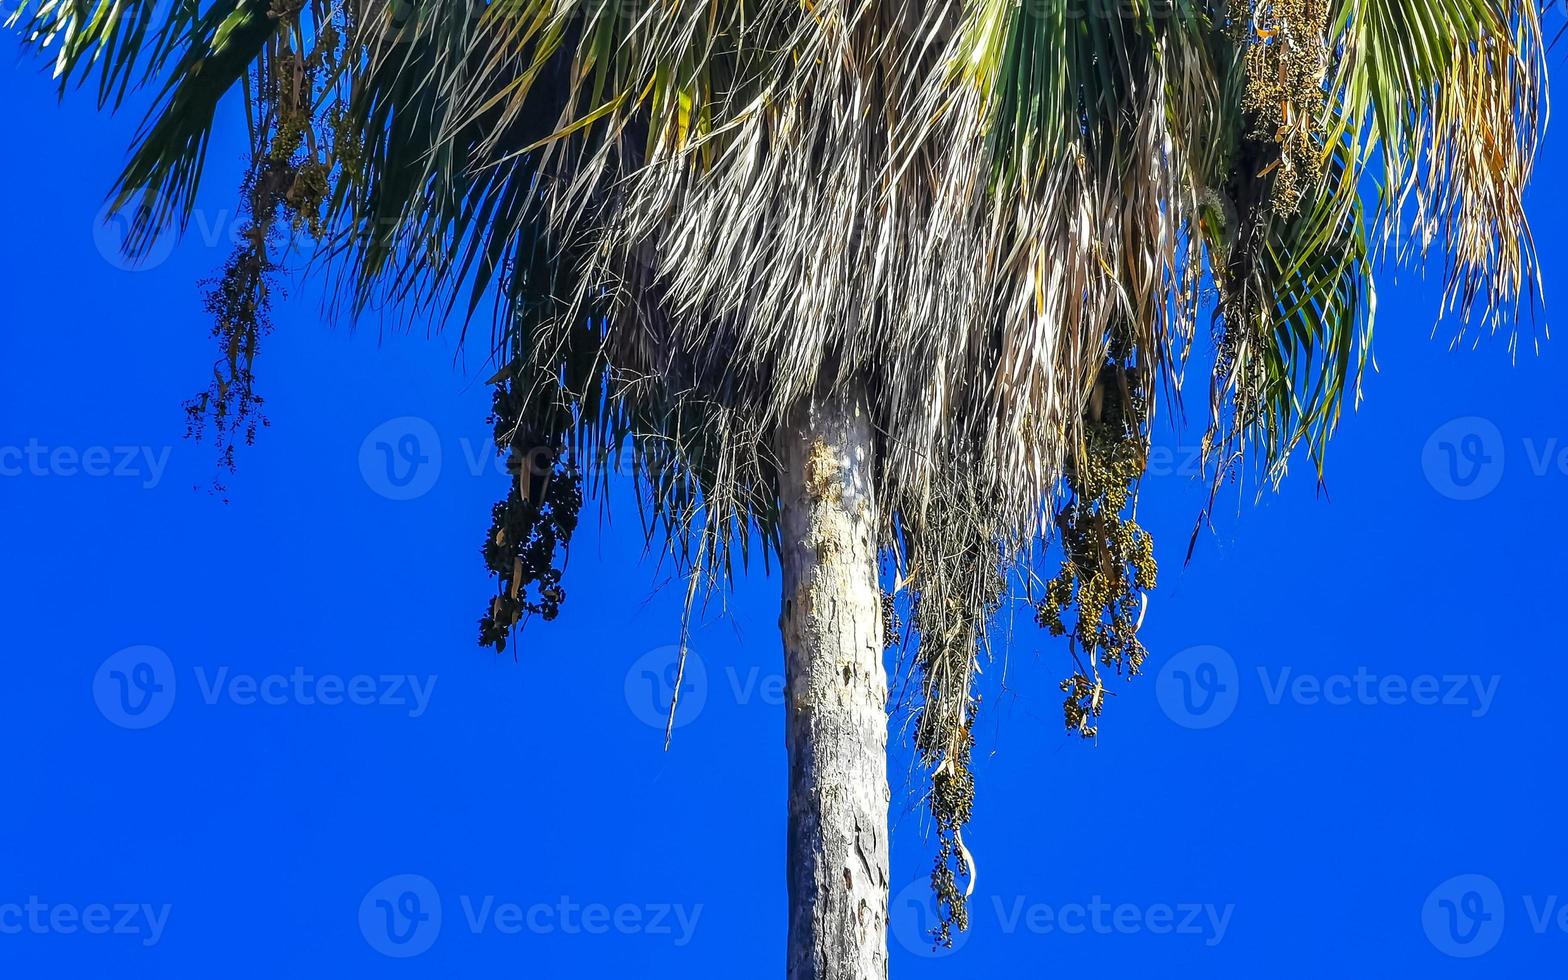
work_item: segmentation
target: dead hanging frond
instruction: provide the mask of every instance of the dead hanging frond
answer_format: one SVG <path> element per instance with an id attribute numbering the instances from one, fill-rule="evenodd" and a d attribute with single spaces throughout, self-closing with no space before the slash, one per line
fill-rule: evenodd
<path id="1" fill-rule="evenodd" d="M 1538 15 L 1533 2 L 1508 3 L 1506 26 L 1474 43 L 1455 44 L 1446 76 L 1438 82 L 1414 142 L 1421 161 L 1407 188 L 1415 200 L 1414 226 L 1424 255 L 1437 241 L 1445 245 L 1444 312 L 1459 312 L 1461 325 L 1454 342 L 1463 337 L 1463 326 L 1475 316 L 1490 334 L 1506 323 L 1518 323 L 1521 301 L 1542 291 L 1539 260 L 1524 208 L 1524 190 L 1532 174 L 1545 114 L 1544 47 Z M 1510 333 L 1510 351 L 1517 342 L 1517 332 Z"/>
<path id="2" fill-rule="evenodd" d="M 1382 242 L 1393 243 L 1401 261 L 1414 252 L 1423 263 L 1434 248 L 1444 253 L 1445 285 L 1440 316 L 1459 314 L 1456 344 L 1474 319 L 1490 334 L 1518 320 L 1541 299 L 1541 270 L 1523 203 L 1523 192 L 1532 177 L 1548 111 L 1545 49 L 1539 4 L 1531 0 L 1360 0 L 1341 14 L 1343 56 L 1331 88 L 1340 101 L 1336 127 L 1355 144 L 1357 167 L 1380 162 Z M 1508 337 L 1512 353 L 1518 340 L 1516 329 Z"/>
<path id="3" fill-rule="evenodd" d="M 905 538 L 909 553 L 913 623 L 918 643 L 914 656 L 920 698 L 914 709 L 916 757 L 931 773 L 929 804 L 939 845 L 931 877 L 939 919 L 932 938 L 938 945 L 951 946 L 953 928 L 967 929 L 967 900 L 975 885 L 973 858 L 963 842 L 963 832 L 973 813 L 975 780 L 970 762 L 974 719 L 980 700 L 974 689 L 990 618 L 996 613 L 1004 595 L 1008 557 L 1002 545 L 1007 532 L 998 519 L 996 494 L 978 479 L 973 468 L 958 462 L 942 471 L 927 508 L 906 517 Z"/>

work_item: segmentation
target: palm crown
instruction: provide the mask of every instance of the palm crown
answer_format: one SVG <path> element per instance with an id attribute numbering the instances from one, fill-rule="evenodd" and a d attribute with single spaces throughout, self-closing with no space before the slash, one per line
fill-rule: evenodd
<path id="1" fill-rule="evenodd" d="M 223 95 L 243 86 L 256 150 L 245 192 L 253 223 L 210 301 L 223 351 L 215 385 L 191 410 L 233 440 L 255 425 L 250 363 L 265 325 L 271 232 L 286 218 L 322 236 L 324 264 L 352 309 L 383 300 L 468 323 L 492 298 L 499 443 L 553 477 L 498 504 L 485 556 L 500 581 L 482 635 L 497 646 L 530 611 L 552 616 L 561 596 L 556 554 L 577 521 L 578 481 L 599 482 L 626 449 L 658 529 L 697 580 L 744 560 L 753 528 L 773 547 L 778 515 L 777 437 L 795 405 L 828 390 L 855 392 L 875 430 L 879 540 L 911 594 L 923 693 L 916 746 L 936 775 L 932 799 L 943 847 L 936 883 L 962 925 L 962 897 L 972 686 L 989 616 L 1012 584 L 1038 593 L 1040 620 L 1083 655 L 1064 687 L 1067 725 L 1091 735 L 1105 694 L 1101 670 L 1138 672 L 1140 595 L 1154 584 L 1152 548 L 1131 514 L 1158 395 L 1177 391 L 1193 358 L 1210 371 L 1209 451 L 1217 474 L 1247 462 L 1274 479 L 1300 446 L 1317 463 L 1370 354 L 1374 261 L 1446 251 L 1445 311 L 1495 331 L 1535 289 L 1537 269 L 1521 203 L 1544 113 L 1539 12 L 1523 0 L 527 0 L 428 2 L 46 0 L 24 4 L 13 20 L 53 57 L 63 84 L 92 79 L 105 105 L 150 79 L 163 86 L 113 198 L 136 215 L 139 247 L 189 214 L 214 116 Z M 1030 562 L 1052 536 L 1064 552 L 1060 570 L 1035 591 Z"/>

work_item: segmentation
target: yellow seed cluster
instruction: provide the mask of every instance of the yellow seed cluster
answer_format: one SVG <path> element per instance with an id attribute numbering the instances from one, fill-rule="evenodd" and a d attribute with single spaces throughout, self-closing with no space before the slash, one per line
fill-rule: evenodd
<path id="1" fill-rule="evenodd" d="M 1232 0 L 1231 20 L 1245 46 L 1247 84 L 1242 107 L 1248 118 L 1249 138 L 1278 146 L 1278 155 L 1265 170 L 1274 174 L 1272 201 L 1275 211 L 1286 217 L 1298 212 L 1303 193 L 1322 178 L 1323 115 L 1325 103 L 1324 85 L 1329 63 L 1328 33 L 1329 0 L 1265 0 L 1255 4 L 1245 0 Z"/>
<path id="2" fill-rule="evenodd" d="M 1105 694 L 1097 666 L 1111 668 L 1130 677 L 1140 674 L 1147 652 L 1137 636 L 1140 594 L 1154 588 L 1157 574 L 1152 537 L 1127 513 L 1134 489 L 1146 469 L 1146 395 L 1137 375 L 1113 357 L 1102 370 L 1084 427 L 1083 445 L 1073 457 L 1067 479 L 1072 496 L 1057 517 L 1064 555 L 1058 575 L 1049 582 L 1036 619 L 1055 636 L 1069 635 L 1074 648 L 1089 656 L 1090 662 L 1062 682 L 1066 728 L 1092 739 Z"/>
<path id="3" fill-rule="evenodd" d="M 937 823 L 939 850 L 931 877 L 938 913 L 938 923 L 931 936 L 937 946 L 952 948 L 954 926 L 960 931 L 967 930 L 969 921 L 966 897 L 958 879 L 972 874 L 959 840 L 961 829 L 972 816 L 975 786 L 970 757 L 973 744 L 973 713 L 958 734 L 958 744 L 950 765 L 942 767 L 933 775 L 931 811 Z"/>

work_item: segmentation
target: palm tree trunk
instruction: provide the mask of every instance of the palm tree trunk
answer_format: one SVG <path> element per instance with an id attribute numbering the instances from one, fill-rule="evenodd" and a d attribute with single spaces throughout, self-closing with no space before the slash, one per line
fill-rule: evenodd
<path id="1" fill-rule="evenodd" d="M 882 980 L 887 977 L 888 841 L 887 724 L 881 592 L 877 573 L 878 512 L 872 484 L 872 437 L 863 392 L 820 399 L 800 408 L 781 438 L 781 468 L 783 607 L 781 618 L 786 664 L 786 738 L 790 768 L 788 868 L 790 902 L 787 965 L 789 980 Z"/>

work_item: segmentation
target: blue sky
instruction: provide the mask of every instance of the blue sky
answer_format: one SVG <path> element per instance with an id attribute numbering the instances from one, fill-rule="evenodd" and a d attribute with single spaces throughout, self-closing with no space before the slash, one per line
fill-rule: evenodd
<path id="1" fill-rule="evenodd" d="M 196 285 L 226 258 L 243 146 L 242 116 L 224 114 L 191 232 L 140 272 L 125 269 L 97 216 L 137 118 L 98 116 L 84 98 L 61 104 L 36 64 L 0 69 L 0 132 L 11 134 L 7 233 L 0 235 L 0 492 L 7 556 L 0 598 L 15 675 L 0 687 L 0 736 L 11 746 L 0 826 L 0 972 L 13 976 L 744 976 L 777 974 L 783 963 L 785 782 L 776 579 L 755 568 L 705 610 L 673 750 L 663 752 L 661 723 L 682 591 L 644 547 L 626 486 L 593 505 L 570 558 L 562 618 L 529 629 L 514 659 L 475 646 L 476 624 L 489 590 L 478 550 L 504 480 L 488 454 L 485 360 L 424 323 L 401 331 L 329 320 L 313 282 L 295 283 L 257 363 L 272 425 L 242 457 L 226 503 L 210 492 L 214 449 L 185 440 L 181 403 L 206 385 L 214 354 Z M 933 957 L 921 934 L 932 843 L 901 728 L 893 761 L 893 975 L 904 978 L 1101 973 L 1105 975 L 1526 977 L 1553 974 L 1568 960 L 1568 852 L 1556 819 L 1563 809 L 1562 505 L 1568 494 L 1567 360 L 1555 342 L 1512 363 L 1503 337 L 1456 351 L 1430 331 L 1441 283 L 1387 271 L 1381 283 L 1377 373 L 1335 442 L 1326 495 L 1301 467 L 1279 495 L 1230 494 L 1188 568 L 1181 562 L 1206 486 L 1188 472 L 1196 425 L 1165 425 L 1140 507 L 1163 569 L 1145 626 L 1149 673 L 1119 688 L 1093 746 L 1063 734 L 1058 689 L 1068 658 L 1023 609 L 983 682 L 976 813 L 968 839 L 980 866 L 970 931 L 956 951 Z M 1568 143 L 1549 136 L 1531 203 L 1550 299 L 1558 296 L 1568 241 L 1557 184 Z M 1186 409 L 1202 422 L 1204 383 L 1195 377 Z"/>

